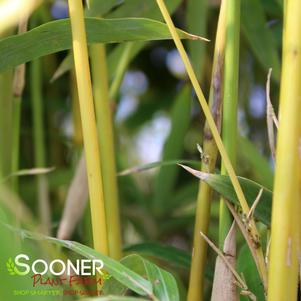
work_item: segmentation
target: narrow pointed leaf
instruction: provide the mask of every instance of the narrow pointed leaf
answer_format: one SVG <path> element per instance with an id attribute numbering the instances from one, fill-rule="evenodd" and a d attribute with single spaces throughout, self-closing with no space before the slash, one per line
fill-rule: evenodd
<path id="1" fill-rule="evenodd" d="M 263 189 L 262 195 L 256 207 L 254 212 L 254 216 L 260 221 L 266 225 L 270 227 L 271 218 L 272 192 L 266 188 L 259 184 L 251 180 L 242 177 L 238 177 L 239 182 L 245 195 L 247 201 L 250 207 L 251 207 L 261 189 Z M 239 202 L 229 176 L 216 174 L 211 174 L 198 171 L 186 166 L 181 166 L 186 170 L 203 181 L 204 181 L 211 187 L 232 203 L 239 205 Z"/>
<path id="2" fill-rule="evenodd" d="M 29 31 L 23 34 L 15 35 L 0 40 L 0 50 L 1 54 L 0 61 L 0 71 L 19 65 L 46 55 L 73 48 L 72 47 L 70 19 L 64 19 L 62 20 L 54 21 L 44 24 Z M 129 41 L 139 41 L 162 40 L 171 38 L 170 34 L 166 25 L 158 21 L 142 18 L 114 19 L 85 18 L 86 23 L 87 39 L 89 44 L 94 43 L 117 43 Z M 178 32 L 183 39 L 200 39 L 200 37 L 194 36 L 180 30 Z"/>
<path id="3" fill-rule="evenodd" d="M 175 166 L 178 164 L 192 164 L 199 167 L 200 163 L 199 161 L 187 160 L 162 160 L 164 161 L 159 161 L 153 162 L 146 164 L 135 166 L 119 172 L 118 175 L 119 176 L 125 176 L 129 175 L 146 171 L 151 169 L 158 168 L 166 166 Z"/>

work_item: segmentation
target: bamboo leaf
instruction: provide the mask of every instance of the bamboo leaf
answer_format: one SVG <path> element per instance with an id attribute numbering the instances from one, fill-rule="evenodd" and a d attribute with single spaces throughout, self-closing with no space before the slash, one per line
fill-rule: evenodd
<path id="1" fill-rule="evenodd" d="M 157 298 L 161 301 L 179 301 L 179 294 L 176 281 L 175 280 L 173 276 L 169 273 L 161 269 L 160 268 L 149 261 L 145 260 L 143 260 L 149 281 L 153 284 L 154 293 Z"/>
<path id="2" fill-rule="evenodd" d="M 47 23 L 35 28 L 27 33 L 12 36 L 0 40 L 0 49 L 1 53 L 0 64 L 0 71 L 17 66 L 18 65 L 38 58 L 47 55 L 72 48 L 71 31 L 70 23 L 69 19 L 64 19 Z M 86 23 L 87 39 L 89 44 L 94 43 L 118 43 L 128 41 L 142 41 L 172 39 L 167 27 L 164 23 L 155 20 L 140 18 L 116 19 L 107 19 L 85 18 Z M 187 33 L 178 29 L 179 36 L 184 39 L 200 39 L 202 38 Z"/>
<path id="3" fill-rule="evenodd" d="M 151 169 L 158 168 L 166 166 L 171 166 L 179 164 L 192 164 L 196 166 L 199 166 L 200 162 L 199 161 L 187 160 L 168 160 L 164 161 L 159 161 L 146 164 L 142 165 L 135 166 L 119 172 L 118 175 L 119 176 L 125 176 L 129 175 L 146 171 Z"/>
<path id="4" fill-rule="evenodd" d="M 267 26 L 267 22 L 263 7 L 260 0 L 242 0 L 241 14 L 242 30 L 250 46 L 258 60 L 267 71 L 271 68 L 273 69 L 273 78 L 279 81 L 280 77 L 280 62 L 279 58 L 273 37 L 271 31 Z"/>
<path id="5" fill-rule="evenodd" d="M 129 269 L 143 277 L 147 276 L 146 275 L 145 270 L 143 263 L 143 262 L 140 257 L 134 255 L 130 255 L 123 258 L 122 258 L 120 262 Z M 128 290 L 126 286 L 122 284 L 112 277 L 109 280 L 104 283 L 103 290 L 104 295 L 124 295 L 128 292 L 126 291 Z"/>
<path id="6" fill-rule="evenodd" d="M 262 195 L 260 200 L 254 211 L 254 216 L 260 221 L 266 225 L 270 227 L 271 218 L 272 192 L 266 188 L 259 184 L 253 181 L 246 178 L 241 177 L 237 177 L 240 184 L 244 193 L 249 206 L 251 207 L 257 196 L 260 190 L 263 189 Z M 229 176 L 223 175 L 205 173 L 200 171 L 198 171 L 186 166 L 181 166 L 186 170 L 203 181 L 204 181 L 216 191 L 232 203 L 239 205 L 237 197 Z"/>
<path id="7" fill-rule="evenodd" d="M 179 295 L 178 291 L 177 284 L 173 276 L 169 273 L 165 271 L 149 261 L 138 255 L 133 255 L 125 257 L 121 262 L 125 266 L 134 271 L 142 276 L 147 278 L 151 282 L 153 286 L 153 293 L 156 299 L 154 300 L 167 301 L 175 301 L 179 300 Z M 120 287 L 116 288 L 116 281 L 110 279 L 105 285 L 104 292 L 110 294 L 114 293 L 123 294 L 126 292 L 125 287 Z"/>

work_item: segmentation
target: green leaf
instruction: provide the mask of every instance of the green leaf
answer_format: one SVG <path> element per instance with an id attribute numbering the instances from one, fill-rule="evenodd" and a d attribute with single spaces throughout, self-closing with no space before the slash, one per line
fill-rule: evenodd
<path id="1" fill-rule="evenodd" d="M 243 0 L 241 6 L 241 24 L 242 30 L 250 46 L 258 60 L 260 62 L 267 72 L 269 68 L 273 68 L 273 73 L 272 75 L 275 80 L 279 81 L 280 77 L 280 61 L 274 39 L 271 30 L 267 26 L 267 22 L 263 7 L 260 0 Z"/>
<path id="2" fill-rule="evenodd" d="M 0 63 L 0 71 L 19 65 L 46 55 L 65 50 L 71 49 L 72 45 L 70 19 L 64 19 L 47 23 L 35 28 L 27 33 L 12 36 L 0 40 L 0 50 L 1 54 Z M 143 41 L 171 39 L 167 26 L 163 23 L 149 19 L 138 18 L 124 19 L 108 19 L 86 18 L 87 39 L 89 44 L 94 43 L 118 43 L 128 41 Z M 200 39 L 197 37 L 180 30 L 178 31 L 182 39 Z"/>
<path id="3" fill-rule="evenodd" d="M 179 296 L 177 284 L 175 278 L 169 273 L 158 267 L 149 261 L 138 255 L 133 255 L 125 257 L 121 262 L 130 269 L 138 273 L 142 276 L 147 278 L 153 285 L 153 292 L 156 299 L 154 300 L 167 301 L 175 301 L 179 300 Z M 114 294 L 123 294 L 126 292 L 124 287 L 120 287 L 116 289 L 116 282 L 113 278 L 105 284 L 104 291 L 105 293 Z"/>
<path id="4" fill-rule="evenodd" d="M 192 100 L 190 87 L 186 84 L 180 92 L 177 97 L 171 112 L 171 131 L 165 143 L 163 151 L 162 161 L 176 160 L 183 154 L 183 141 L 187 132 L 190 123 L 191 103 Z M 155 213 L 162 216 L 172 206 L 172 192 L 175 185 L 179 170 L 177 166 L 173 165 L 174 166 L 165 166 L 161 168 L 155 179 L 153 206 Z"/>
<path id="5" fill-rule="evenodd" d="M 147 274 L 149 280 L 153 285 L 154 293 L 157 298 L 161 301 L 179 301 L 179 294 L 177 285 L 176 281 L 173 276 L 169 273 L 161 269 L 157 266 L 150 262 L 151 261 L 144 260 L 144 263 Z"/>
<path id="6" fill-rule="evenodd" d="M 171 265 L 176 266 L 181 268 L 190 269 L 191 257 L 189 253 L 171 246 L 156 244 L 158 243 L 143 243 L 129 246 L 124 249 L 125 252 L 136 253 L 146 256 L 150 256 L 164 261 Z"/>
<path id="7" fill-rule="evenodd" d="M 138 257 L 135 255 L 130 255 L 123 258 L 122 258 L 120 262 L 129 269 L 143 277 L 146 277 L 145 269 L 143 263 L 143 262 L 140 257 Z M 107 295 L 125 295 L 127 291 L 127 287 L 122 284 L 112 277 L 110 280 L 105 282 L 103 287 L 102 289 L 104 294 Z"/>
<path id="8" fill-rule="evenodd" d="M 238 255 L 237 262 L 237 269 L 238 273 L 243 275 L 247 285 L 249 289 L 257 298 L 257 300 L 265 300 L 263 284 L 262 283 L 255 263 L 252 255 L 250 251 L 248 246 L 245 244 L 241 249 Z M 248 299 L 250 298 L 241 296 L 240 300 L 246 301 L 250 300 Z"/>
<path id="9" fill-rule="evenodd" d="M 254 212 L 254 216 L 260 221 L 266 225 L 270 227 L 271 221 L 272 192 L 266 188 L 259 184 L 251 180 L 242 177 L 238 177 L 239 182 L 250 208 L 258 195 L 261 189 L 263 189 L 262 195 L 256 207 Z M 234 204 L 239 205 L 236 193 L 229 177 L 225 175 L 211 174 L 195 170 L 186 166 L 181 166 L 184 168 L 195 176 L 204 181 L 213 189 L 219 193 L 225 198 Z"/>

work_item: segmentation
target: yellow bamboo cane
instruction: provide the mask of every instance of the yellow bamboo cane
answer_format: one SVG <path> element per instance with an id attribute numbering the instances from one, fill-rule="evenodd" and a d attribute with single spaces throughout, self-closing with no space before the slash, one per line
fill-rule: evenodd
<path id="1" fill-rule="evenodd" d="M 69 0 L 69 10 L 71 23 L 73 43 L 73 50 L 77 83 L 83 132 L 85 153 L 91 206 L 91 210 L 93 234 L 94 248 L 104 254 L 108 254 L 108 246 L 107 231 L 105 209 L 101 171 L 100 157 L 93 99 L 90 70 L 88 56 L 84 18 L 82 0 Z"/>
<path id="2" fill-rule="evenodd" d="M 283 43 L 283 65 L 281 83 L 279 117 L 280 115 L 276 158 L 275 179 L 274 188 L 271 233 L 271 244 L 269 268 L 268 291 L 268 301 L 284 301 L 288 300 L 293 301 L 297 300 L 298 274 L 298 258 L 300 251 L 300 228 L 301 224 L 300 213 L 300 180 L 301 164 L 298 152 L 298 148 L 301 130 L 301 40 L 300 36 L 301 28 L 301 0 L 291 0 L 286 2 L 285 21 Z"/>

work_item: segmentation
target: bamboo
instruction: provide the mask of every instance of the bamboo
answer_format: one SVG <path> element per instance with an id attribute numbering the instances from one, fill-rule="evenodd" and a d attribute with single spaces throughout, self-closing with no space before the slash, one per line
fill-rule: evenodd
<path id="1" fill-rule="evenodd" d="M 33 124 L 34 155 L 35 162 L 35 166 L 40 168 L 42 167 L 46 167 L 46 156 L 45 139 L 44 126 L 45 128 L 44 119 L 43 101 L 42 92 L 42 85 L 41 60 L 36 60 L 30 63 L 30 76 L 32 108 Z M 42 174 L 36 176 L 37 182 L 37 196 L 39 208 L 39 215 L 43 232 L 46 234 L 50 234 L 51 222 L 51 213 L 49 201 L 49 192 L 47 176 Z"/>
<path id="2" fill-rule="evenodd" d="M 11 169 L 12 173 L 16 172 L 19 168 L 20 139 L 21 114 L 21 106 L 22 96 L 25 85 L 25 76 L 26 66 L 27 65 L 23 64 L 16 67 L 15 70 L 13 82 L 13 127 L 12 150 L 12 165 Z M 18 34 L 21 34 L 27 31 L 28 23 L 28 17 L 26 17 L 20 21 L 18 28 Z M 14 177 L 12 180 L 12 187 L 17 194 L 18 190 L 18 177 Z"/>
<path id="3" fill-rule="evenodd" d="M 207 253 L 207 243 L 201 238 L 200 233 L 207 235 L 209 225 L 212 189 L 204 181 L 200 181 L 196 209 L 196 217 L 195 221 L 192 260 L 190 274 L 188 294 L 187 301 L 203 300 L 204 288 L 204 276 Z M 209 99 L 209 105 L 218 128 L 220 128 L 221 118 L 222 91 L 224 56 L 225 32 L 225 6 L 226 0 L 223 0 L 221 5 L 216 37 L 214 57 L 210 92 Z M 210 159 L 202 161 L 202 171 L 207 172 L 213 172 L 215 167 L 218 152 L 216 144 L 213 139 L 208 123 L 206 121 L 204 129 L 203 151 Z"/>
<path id="4" fill-rule="evenodd" d="M 114 100 L 122 83 L 123 78 L 128 66 L 131 59 L 131 53 L 133 49 L 134 44 L 135 43 L 131 42 L 126 43 L 126 44 L 119 62 L 114 79 L 111 85 L 109 93 L 110 99 Z"/>
<path id="5" fill-rule="evenodd" d="M 283 64 L 280 93 L 279 122 L 278 139 L 276 153 L 275 182 L 274 185 L 271 232 L 271 242 L 269 266 L 269 279 L 268 300 L 272 301 L 297 300 L 298 275 L 298 271 L 300 251 L 300 186 L 301 164 L 298 152 L 301 130 L 301 120 L 300 116 L 301 106 L 301 87 L 300 83 L 301 79 L 301 40 L 299 34 L 301 30 L 301 2 L 298 0 L 291 0 L 286 2 L 286 22 L 284 26 L 283 47 Z"/>
<path id="6" fill-rule="evenodd" d="M 214 120 L 197 79 L 190 62 L 188 56 L 180 39 L 166 7 L 163 0 L 156 0 L 158 5 L 165 20 L 178 50 L 181 56 L 187 72 L 195 91 L 209 126 L 214 139 L 216 143 L 222 159 L 224 162 L 225 168 L 230 178 L 236 193 L 242 209 L 243 213 L 247 215 L 249 211 L 249 207 L 246 200 L 232 165 L 224 146 L 217 127 L 215 124 Z M 266 269 L 263 255 L 262 250 L 259 246 L 256 250 L 258 256 L 259 264 L 258 268 L 265 287 L 266 287 Z M 250 221 L 250 234 L 256 246 L 258 246 L 259 235 L 254 220 Z"/>
<path id="7" fill-rule="evenodd" d="M 90 49 L 91 55 L 92 72 L 93 80 L 93 89 L 95 102 L 98 132 L 100 147 L 100 156 L 103 174 L 103 186 L 107 219 L 110 221 L 107 226 L 109 245 L 109 253 L 111 258 L 118 259 L 122 258 L 122 245 L 120 219 L 118 193 L 114 141 L 114 135 L 109 93 L 109 84 L 106 61 L 106 50 L 104 45 L 100 44 L 93 44 Z"/>
<path id="8" fill-rule="evenodd" d="M 90 200 L 91 206 L 91 214 L 94 246 L 96 250 L 100 251 L 104 254 L 108 254 L 109 249 L 107 235 L 107 230 L 105 208 L 100 159 L 100 155 L 98 141 L 93 99 L 92 87 L 90 73 L 87 44 L 84 20 L 82 0 L 69 0 L 69 11 L 71 22 L 75 68 L 80 106 L 86 160 Z"/>
<path id="9" fill-rule="evenodd" d="M 227 0 L 226 17 L 226 32 L 225 59 L 225 67 L 223 105 L 222 137 L 225 148 L 234 168 L 236 167 L 237 139 L 237 114 L 238 92 L 239 59 L 240 27 L 240 0 Z M 220 202 L 219 227 L 219 248 L 223 248 L 224 241 L 229 231 L 233 221 L 230 213 L 222 197 Z M 226 174 L 224 162 L 222 160 L 221 170 L 221 174 Z"/>

